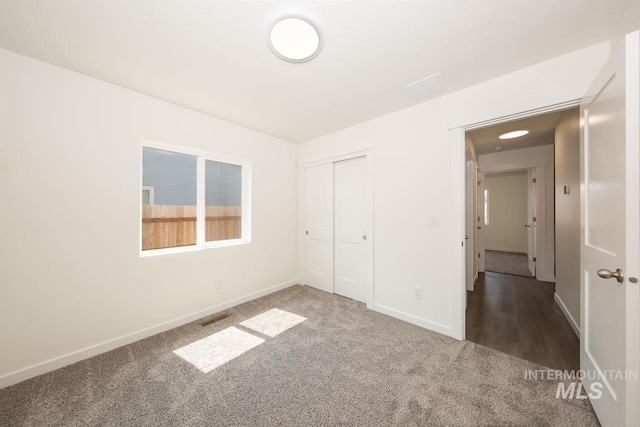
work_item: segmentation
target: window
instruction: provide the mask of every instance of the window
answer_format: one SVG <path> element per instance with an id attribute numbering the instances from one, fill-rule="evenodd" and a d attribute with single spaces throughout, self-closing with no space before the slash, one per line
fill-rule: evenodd
<path id="1" fill-rule="evenodd" d="M 203 153 L 157 144 L 143 143 L 142 149 L 141 238 L 141 253 L 145 255 L 175 252 L 249 242 L 249 229 L 247 184 L 249 173 L 249 163 Z"/>
<path id="2" fill-rule="evenodd" d="M 142 205 L 154 205 L 154 187 L 144 186 L 142 188 Z"/>
<path id="3" fill-rule="evenodd" d="M 242 180 L 242 166 L 209 160 L 205 160 L 205 193 L 206 211 L 205 238 L 206 242 L 241 238 L 241 222 L 242 214 L 241 210 Z"/>
<path id="4" fill-rule="evenodd" d="M 489 225 L 489 190 L 485 188 L 484 193 L 484 225 Z"/>

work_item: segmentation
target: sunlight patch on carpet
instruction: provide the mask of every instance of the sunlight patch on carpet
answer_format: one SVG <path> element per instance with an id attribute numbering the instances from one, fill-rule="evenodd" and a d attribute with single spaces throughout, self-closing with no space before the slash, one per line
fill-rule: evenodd
<path id="1" fill-rule="evenodd" d="M 207 373 L 239 356 L 249 350 L 263 343 L 265 340 L 234 327 L 228 328 L 175 350 L 172 352 L 191 364 L 203 373 Z"/>
<path id="2" fill-rule="evenodd" d="M 274 308 L 272 309 L 240 323 L 240 325 L 270 337 L 274 337 L 300 323 L 304 322 L 307 318 L 282 310 Z"/>

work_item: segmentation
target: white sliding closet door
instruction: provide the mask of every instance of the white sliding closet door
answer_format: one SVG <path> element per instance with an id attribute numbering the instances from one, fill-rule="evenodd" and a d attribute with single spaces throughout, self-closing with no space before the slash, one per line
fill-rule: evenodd
<path id="1" fill-rule="evenodd" d="M 304 237 L 305 279 L 306 284 L 333 294 L 334 284 L 334 273 L 333 268 L 334 254 L 333 235 L 334 231 L 333 216 L 333 200 L 334 196 L 333 179 L 333 164 L 304 168 L 304 217 L 305 233 Z"/>
<path id="2" fill-rule="evenodd" d="M 334 209 L 335 249 L 335 293 L 362 302 L 366 302 L 367 292 L 368 248 L 369 241 L 367 234 L 367 161 L 365 156 L 334 163 L 334 197 L 335 205 Z"/>

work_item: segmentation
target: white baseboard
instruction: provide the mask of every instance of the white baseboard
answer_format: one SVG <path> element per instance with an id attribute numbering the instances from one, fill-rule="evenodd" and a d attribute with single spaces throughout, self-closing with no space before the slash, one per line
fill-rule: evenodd
<path id="1" fill-rule="evenodd" d="M 385 314 L 404 321 L 448 336 L 452 336 L 452 332 L 451 327 L 434 322 L 429 321 L 410 314 L 405 313 L 379 304 L 373 303 L 373 310 L 380 313 Z"/>
<path id="2" fill-rule="evenodd" d="M 552 283 L 555 283 L 556 280 L 554 276 L 552 275 L 544 275 L 546 276 L 542 276 L 539 278 L 536 277 L 537 280 L 540 281 Z"/>
<path id="3" fill-rule="evenodd" d="M 476 273 L 472 280 L 470 284 L 471 285 L 467 287 L 468 292 L 469 291 L 474 291 L 475 289 L 475 285 L 477 281 L 478 277 L 478 273 Z"/>
<path id="4" fill-rule="evenodd" d="M 569 323 L 579 339 L 581 339 L 581 334 L 580 327 L 570 313 L 561 299 L 556 292 L 554 294 L 554 299 L 557 304 L 569 322 Z"/>
<path id="5" fill-rule="evenodd" d="M 97 355 L 137 341 L 174 328 L 218 312 L 261 297 L 299 283 L 299 279 L 294 279 L 287 282 L 279 284 L 263 290 L 216 305 L 145 329 L 89 347 L 31 366 L 0 376 L 0 389 L 46 373 Z"/>
<path id="6" fill-rule="evenodd" d="M 505 252 L 519 253 L 526 254 L 528 250 L 523 250 L 514 248 L 498 247 L 490 247 L 486 246 L 485 249 L 486 250 L 494 251 Z"/>

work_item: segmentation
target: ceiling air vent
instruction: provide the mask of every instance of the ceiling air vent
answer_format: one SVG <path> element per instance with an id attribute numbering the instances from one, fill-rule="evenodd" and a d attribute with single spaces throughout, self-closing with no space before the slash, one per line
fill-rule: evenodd
<path id="1" fill-rule="evenodd" d="M 440 91 L 441 87 L 440 75 L 441 74 L 437 73 L 423 79 L 419 80 L 404 87 L 405 91 L 413 98 L 416 100 L 421 100 L 426 98 Z"/>
<path id="2" fill-rule="evenodd" d="M 227 312 L 223 312 L 225 313 L 220 313 L 215 315 L 209 319 L 200 324 L 203 328 L 212 324 L 228 318 L 231 317 L 231 314 Z"/>

